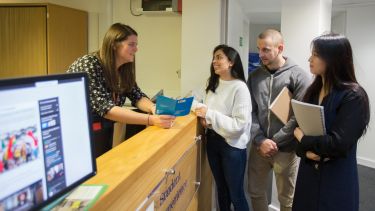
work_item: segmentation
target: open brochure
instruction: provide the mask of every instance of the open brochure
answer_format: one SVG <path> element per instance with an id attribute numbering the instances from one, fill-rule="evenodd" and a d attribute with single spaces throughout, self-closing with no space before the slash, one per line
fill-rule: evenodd
<path id="1" fill-rule="evenodd" d="M 163 115 L 183 116 L 189 114 L 193 100 L 194 97 L 189 97 L 178 99 L 169 98 L 164 96 L 158 96 L 156 100 L 156 114 Z"/>
<path id="2" fill-rule="evenodd" d="M 292 98 L 292 94 L 291 93 L 287 87 L 284 87 L 277 96 L 269 107 L 269 108 L 280 121 L 284 124 L 286 124 L 288 121 L 291 115 L 291 107 L 290 102 Z"/>
<path id="3" fill-rule="evenodd" d="M 312 104 L 299 101 L 293 99 L 292 98 L 291 103 L 295 117 L 299 126 L 305 135 L 314 136 L 326 135 L 325 123 L 324 114 L 324 107 L 319 105 Z"/>

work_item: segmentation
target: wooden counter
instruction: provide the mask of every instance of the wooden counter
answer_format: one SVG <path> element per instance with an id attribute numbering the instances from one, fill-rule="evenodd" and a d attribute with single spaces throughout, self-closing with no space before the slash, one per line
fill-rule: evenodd
<path id="1" fill-rule="evenodd" d="M 211 186 L 212 180 L 205 152 L 204 141 L 201 143 L 201 147 L 196 147 L 195 151 L 189 150 L 194 148 L 196 142 L 196 138 L 200 132 L 201 127 L 197 126 L 197 119 L 195 115 L 191 114 L 186 116 L 177 118 L 172 128 L 168 129 L 163 129 L 153 126 L 147 128 L 141 132 L 122 143 L 108 152 L 97 158 L 97 175 L 90 179 L 84 184 L 105 184 L 109 186 L 105 192 L 92 208 L 92 210 L 133 210 L 140 209 L 150 195 L 162 182 L 166 175 L 165 170 L 174 168 L 181 157 L 185 156 L 188 151 L 191 158 L 191 164 L 185 165 L 190 167 L 194 170 L 193 174 L 201 168 L 201 172 L 199 175 L 201 184 L 198 189 L 198 192 L 189 203 L 187 210 L 211 210 Z M 186 175 L 192 172 L 185 167 L 181 167 L 184 169 Z"/>

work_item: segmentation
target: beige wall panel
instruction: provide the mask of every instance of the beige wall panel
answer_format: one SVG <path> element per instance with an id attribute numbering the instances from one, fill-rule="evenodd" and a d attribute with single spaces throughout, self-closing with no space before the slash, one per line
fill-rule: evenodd
<path id="1" fill-rule="evenodd" d="M 79 57 L 87 53 L 88 45 L 88 13 L 83 11 L 78 10 L 55 5 L 48 5 L 48 74 L 63 73 L 67 70 L 71 63 Z"/>
<path id="2" fill-rule="evenodd" d="M 15 77 L 37 75 L 42 75 L 47 73 L 46 54 L 46 7 L 12 7 L 0 5 L 0 78 Z"/>

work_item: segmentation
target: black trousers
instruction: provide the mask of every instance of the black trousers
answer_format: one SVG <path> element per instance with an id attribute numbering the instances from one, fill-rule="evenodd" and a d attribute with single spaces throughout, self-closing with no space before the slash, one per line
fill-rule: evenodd
<path id="1" fill-rule="evenodd" d="M 92 125 L 93 129 L 93 144 L 94 154 L 96 158 L 100 156 L 111 149 L 112 148 L 113 136 L 114 126 L 114 122 L 110 120 L 106 119 L 95 114 L 92 115 L 93 121 Z"/>

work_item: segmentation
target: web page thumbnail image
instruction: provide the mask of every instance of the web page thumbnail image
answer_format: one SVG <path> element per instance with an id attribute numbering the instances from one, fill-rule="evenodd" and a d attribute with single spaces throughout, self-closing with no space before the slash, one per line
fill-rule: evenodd
<path id="1" fill-rule="evenodd" d="M 0 131 L 0 174 L 11 170 L 37 159 L 40 155 L 38 145 L 39 141 L 36 135 L 37 131 L 37 127 L 35 125 L 27 127 L 16 130 L 8 131 Z"/>
<path id="2" fill-rule="evenodd" d="M 4 198 L 5 199 L 0 199 L 0 211 L 11 211 L 9 210 L 15 211 L 28 210 L 37 204 L 41 203 L 43 200 L 43 195 L 42 180 L 39 181 L 29 186 L 18 191 L 11 195 Z"/>

